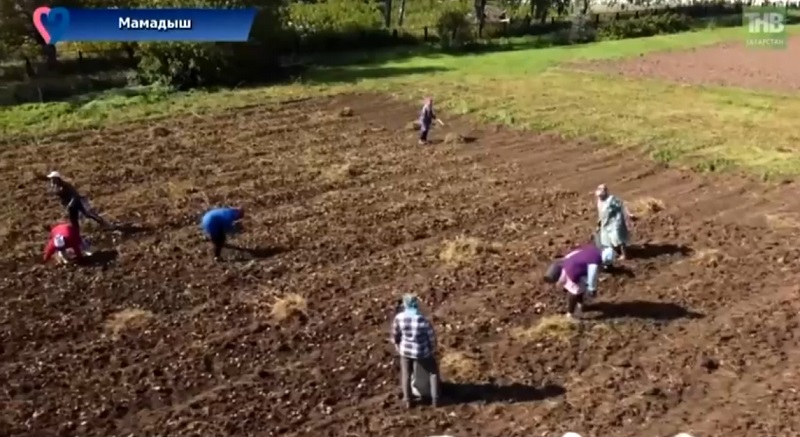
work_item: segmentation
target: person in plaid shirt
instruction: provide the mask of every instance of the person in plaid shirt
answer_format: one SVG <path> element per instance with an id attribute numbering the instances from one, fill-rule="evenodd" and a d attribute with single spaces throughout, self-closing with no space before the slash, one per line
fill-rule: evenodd
<path id="1" fill-rule="evenodd" d="M 411 394 L 412 376 L 415 372 L 417 366 L 421 366 L 424 371 L 430 376 L 431 400 L 433 406 L 437 407 L 439 396 L 439 385 L 438 366 L 435 355 L 436 345 L 435 333 L 431 324 L 420 312 L 417 296 L 408 294 L 403 297 L 402 304 L 402 311 L 397 314 L 394 319 L 392 331 L 394 345 L 400 356 L 401 366 L 401 384 L 404 402 L 409 409 L 412 405 Z"/>

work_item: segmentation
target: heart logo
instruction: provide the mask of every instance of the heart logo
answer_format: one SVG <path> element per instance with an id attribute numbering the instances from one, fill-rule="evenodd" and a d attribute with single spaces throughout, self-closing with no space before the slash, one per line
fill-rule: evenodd
<path id="1" fill-rule="evenodd" d="M 69 24 L 69 11 L 63 7 L 51 8 L 43 6 L 35 10 L 33 16 L 33 24 L 43 39 L 46 44 L 54 44 L 61 40 Z"/>

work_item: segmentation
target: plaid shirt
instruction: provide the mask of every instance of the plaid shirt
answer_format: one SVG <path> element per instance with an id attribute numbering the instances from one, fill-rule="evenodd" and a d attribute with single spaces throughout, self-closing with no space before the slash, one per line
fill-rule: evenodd
<path id="1" fill-rule="evenodd" d="M 401 312 L 395 316 L 393 324 L 393 337 L 394 343 L 398 348 L 399 353 L 404 357 L 414 359 L 419 359 L 426 358 L 432 355 L 436 347 L 436 337 L 432 326 L 428 320 L 420 314 L 414 313 Z"/>

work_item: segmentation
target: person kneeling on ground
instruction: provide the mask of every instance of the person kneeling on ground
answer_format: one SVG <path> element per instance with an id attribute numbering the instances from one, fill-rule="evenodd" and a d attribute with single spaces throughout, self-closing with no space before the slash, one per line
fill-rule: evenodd
<path id="1" fill-rule="evenodd" d="M 70 262 L 70 260 L 67 255 L 71 251 L 76 261 L 92 254 L 86 250 L 90 247 L 87 242 L 81 238 L 78 230 L 70 223 L 60 223 L 51 228 L 49 239 L 44 251 L 43 262 L 48 262 L 53 255 L 57 255 L 58 264 Z"/>
<path id="2" fill-rule="evenodd" d="M 211 209 L 204 214 L 201 221 L 201 228 L 213 245 L 213 256 L 215 261 L 221 261 L 222 250 L 226 243 L 227 235 L 241 231 L 242 227 L 240 221 L 244 216 L 244 210 L 240 208 L 233 208 L 226 207 Z"/>
<path id="3" fill-rule="evenodd" d="M 558 285 L 566 290 L 568 299 L 567 312 L 567 317 L 578 317 L 583 308 L 586 294 L 591 298 L 596 296 L 599 268 L 603 265 L 610 265 L 614 261 L 615 253 L 612 248 L 600 249 L 595 245 L 587 244 L 569 253 L 562 259 L 557 261 L 550 265 L 544 277 L 545 282 Z"/>
<path id="4" fill-rule="evenodd" d="M 416 374 L 417 366 L 421 366 L 425 373 L 429 374 L 430 384 L 431 402 L 434 407 L 438 406 L 439 394 L 439 385 L 438 364 L 435 357 L 436 345 L 435 331 L 429 321 L 421 314 L 417 297 L 407 293 L 403 298 L 403 311 L 396 314 L 393 323 L 392 333 L 394 346 L 400 356 L 401 368 L 401 385 L 404 402 L 407 408 L 412 408 L 412 375 Z"/>
<path id="5" fill-rule="evenodd" d="M 77 190 L 73 185 L 65 181 L 59 173 L 54 171 L 48 174 L 47 177 L 51 191 L 58 197 L 62 205 L 66 208 L 70 222 L 75 229 L 80 233 L 80 223 L 79 219 L 81 215 L 89 218 L 96 222 L 106 229 L 110 229 L 112 226 L 89 207 L 88 202 Z"/>

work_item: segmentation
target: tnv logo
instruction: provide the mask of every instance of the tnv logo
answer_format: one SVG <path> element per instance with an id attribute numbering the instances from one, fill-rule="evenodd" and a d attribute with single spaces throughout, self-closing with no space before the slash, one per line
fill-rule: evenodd
<path id="1" fill-rule="evenodd" d="M 782 33 L 784 30 L 784 14 L 773 12 L 748 12 L 744 14 L 748 19 L 748 31 L 752 33 Z"/>

